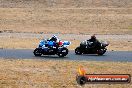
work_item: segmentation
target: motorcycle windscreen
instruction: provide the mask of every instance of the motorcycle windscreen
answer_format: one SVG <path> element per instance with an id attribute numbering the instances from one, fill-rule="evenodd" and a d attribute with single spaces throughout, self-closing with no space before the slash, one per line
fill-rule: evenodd
<path id="1" fill-rule="evenodd" d="M 40 41 L 39 46 L 40 47 L 41 47 L 46 44 L 45 43 L 44 41 Z"/>

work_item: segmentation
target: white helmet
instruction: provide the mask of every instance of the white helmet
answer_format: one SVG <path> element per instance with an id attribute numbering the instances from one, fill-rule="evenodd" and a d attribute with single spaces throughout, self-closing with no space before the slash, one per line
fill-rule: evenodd
<path id="1" fill-rule="evenodd" d="M 54 38 L 57 38 L 57 36 L 55 35 L 51 36 Z"/>

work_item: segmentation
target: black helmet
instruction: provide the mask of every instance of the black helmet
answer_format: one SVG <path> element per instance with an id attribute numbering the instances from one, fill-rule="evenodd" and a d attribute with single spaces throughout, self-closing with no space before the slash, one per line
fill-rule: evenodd
<path id="1" fill-rule="evenodd" d="M 91 37 L 91 39 L 96 39 L 96 37 L 94 33 Z"/>

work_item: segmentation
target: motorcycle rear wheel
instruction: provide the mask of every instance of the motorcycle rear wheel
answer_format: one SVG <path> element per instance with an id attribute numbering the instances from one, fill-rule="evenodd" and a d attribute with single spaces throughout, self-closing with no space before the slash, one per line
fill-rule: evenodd
<path id="1" fill-rule="evenodd" d="M 103 49 L 99 49 L 101 50 L 98 50 L 97 54 L 101 56 L 107 51 Z"/>
<path id="2" fill-rule="evenodd" d="M 66 48 L 64 48 L 61 50 L 62 51 L 57 54 L 59 57 L 63 57 L 67 55 L 68 53 L 68 49 Z"/>

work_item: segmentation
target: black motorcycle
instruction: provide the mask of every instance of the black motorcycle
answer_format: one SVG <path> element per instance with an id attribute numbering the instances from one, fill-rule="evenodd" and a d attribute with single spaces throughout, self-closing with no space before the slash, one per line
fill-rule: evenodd
<path id="1" fill-rule="evenodd" d="M 62 42 L 61 40 L 59 43 L 54 43 L 56 42 L 52 41 L 41 40 L 39 44 L 38 48 L 35 49 L 33 53 L 34 53 L 35 56 L 48 55 L 58 55 L 59 57 L 63 57 L 67 55 L 68 53 L 67 45 L 68 47 L 70 44 L 70 42 L 66 41 Z"/>
<path id="2" fill-rule="evenodd" d="M 104 43 L 104 41 L 98 42 L 100 41 L 92 42 L 91 42 L 88 40 L 81 42 L 79 48 L 78 46 L 75 50 L 75 52 L 77 55 L 86 54 L 94 54 L 103 55 L 106 51 L 106 49 L 107 51 L 106 46 L 110 45 L 105 41 Z"/>

